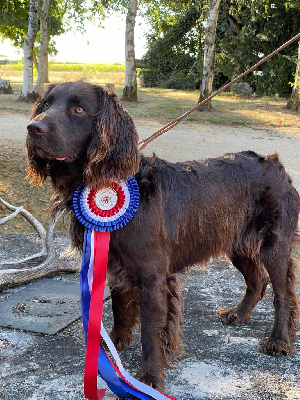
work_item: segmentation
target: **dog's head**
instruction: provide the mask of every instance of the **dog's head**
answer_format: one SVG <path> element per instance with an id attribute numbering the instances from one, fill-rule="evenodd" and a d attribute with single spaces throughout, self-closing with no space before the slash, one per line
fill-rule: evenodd
<path id="1" fill-rule="evenodd" d="M 106 185 L 113 180 L 125 179 L 130 175 L 134 174 L 138 169 L 140 159 L 138 147 L 138 136 L 133 121 L 129 115 L 123 108 L 115 94 L 110 94 L 102 87 L 84 82 L 68 82 L 51 86 L 33 108 L 26 141 L 29 163 L 29 173 L 33 181 L 41 184 L 49 174 L 53 181 L 60 171 L 68 170 L 71 174 L 72 165 L 78 169 L 78 165 L 82 166 L 82 182 L 91 187 Z"/>

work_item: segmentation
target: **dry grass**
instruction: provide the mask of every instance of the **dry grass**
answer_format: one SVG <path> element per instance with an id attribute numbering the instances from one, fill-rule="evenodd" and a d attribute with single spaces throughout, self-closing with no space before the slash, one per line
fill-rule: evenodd
<path id="1" fill-rule="evenodd" d="M 11 146 L 6 146 L 1 143 L 0 158 L 0 197 L 17 207 L 24 206 L 30 212 L 46 227 L 49 221 L 49 215 L 47 211 L 49 200 L 52 194 L 50 184 L 46 183 L 43 187 L 32 186 L 26 178 L 26 169 L 27 163 L 24 149 L 16 148 L 12 150 Z M 29 233 L 34 231 L 22 216 L 18 216 L 5 225 L 1 226 L 1 233 Z M 10 213 L 5 207 L 0 204 L 0 219 L 6 216 Z M 60 229 L 63 227 L 60 224 Z"/>
<path id="2" fill-rule="evenodd" d="M 187 120 L 192 123 L 211 123 L 227 125 L 249 125 L 255 128 L 275 129 L 283 133 L 296 136 L 300 136 L 300 113 L 286 108 L 287 100 L 267 97 L 260 97 L 252 96 L 246 97 L 238 96 L 227 93 L 213 98 L 214 111 L 196 111 L 189 116 Z M 147 88 L 142 88 L 138 87 L 138 103 L 125 103 L 125 106 L 135 120 L 147 120 L 156 121 L 164 124 L 174 118 L 178 117 L 197 104 L 198 96 L 197 92 L 182 91 L 169 89 Z M 0 109 L 7 112 L 16 112 L 28 116 L 32 107 L 31 104 L 23 103 L 17 101 L 21 90 L 21 84 L 11 78 L 14 95 L 0 95 Z M 117 82 L 120 72 L 111 72 L 106 79 L 100 81 L 96 79 L 83 79 L 88 81 L 104 85 L 108 83 L 114 83 L 116 92 L 120 98 L 122 95 L 123 85 Z M 69 80 L 72 81 L 79 79 L 76 72 L 67 72 L 61 73 L 54 71 L 58 78 L 49 81 L 52 83 L 60 82 Z M 64 78 L 66 73 L 67 79 Z"/>
<path id="3" fill-rule="evenodd" d="M 262 128 L 277 130 L 283 133 L 300 137 L 300 113 L 286 108 L 287 100 L 267 97 L 260 97 L 252 96 L 246 97 L 233 95 L 228 93 L 215 97 L 212 102 L 215 111 L 196 111 L 189 116 L 186 120 L 192 123 L 210 123 L 226 125 L 240 125 L 251 126 L 258 129 Z M 132 116 L 136 119 L 147 119 L 156 120 L 164 124 L 168 121 L 181 115 L 197 104 L 198 96 L 198 92 L 192 92 L 173 90 L 169 89 L 141 88 L 139 91 L 139 100 L 137 104 L 127 103 L 126 107 Z M 121 94 L 121 90 L 117 86 L 116 90 L 117 94 Z"/>
<path id="4" fill-rule="evenodd" d="M 65 72 L 57 71 L 49 71 L 49 78 L 50 82 L 61 82 L 81 80 L 89 81 L 89 82 L 101 84 L 112 83 L 125 85 L 125 72 L 119 71 L 111 71 L 113 72 L 105 71 L 94 72 L 84 71 L 83 72 L 77 71 L 63 71 Z"/>

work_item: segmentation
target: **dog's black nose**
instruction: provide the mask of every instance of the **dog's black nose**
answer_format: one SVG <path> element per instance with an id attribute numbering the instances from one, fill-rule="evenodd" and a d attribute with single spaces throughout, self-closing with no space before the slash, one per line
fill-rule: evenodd
<path id="1" fill-rule="evenodd" d="M 28 134 L 31 136 L 35 137 L 46 133 L 47 131 L 47 127 L 45 123 L 41 121 L 33 121 L 35 122 L 30 122 L 28 126 L 27 125 Z"/>

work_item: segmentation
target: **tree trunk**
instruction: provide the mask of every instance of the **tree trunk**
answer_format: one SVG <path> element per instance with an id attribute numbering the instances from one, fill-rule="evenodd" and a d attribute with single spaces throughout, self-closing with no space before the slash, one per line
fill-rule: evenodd
<path id="1" fill-rule="evenodd" d="M 204 49 L 203 71 L 201 87 L 200 88 L 200 95 L 198 103 L 206 98 L 212 94 L 212 89 L 214 74 L 215 50 L 215 46 L 216 32 L 218 17 L 219 12 L 220 0 L 211 0 L 208 12 L 207 20 L 207 24 L 205 32 Z M 211 100 L 204 106 L 209 109 L 212 109 Z"/>
<path id="2" fill-rule="evenodd" d="M 292 109 L 295 110 L 299 110 L 300 106 L 300 40 L 298 43 L 298 58 L 297 63 L 295 76 L 295 80 L 292 91 L 291 97 L 287 103 L 287 107 Z"/>
<path id="3" fill-rule="evenodd" d="M 134 33 L 138 2 L 137 0 L 129 0 L 128 12 L 126 19 L 125 47 L 125 87 L 123 93 L 122 100 L 131 101 L 137 101 L 137 76 L 135 56 Z"/>
<path id="4" fill-rule="evenodd" d="M 29 13 L 28 30 L 27 35 L 23 42 L 24 61 L 23 82 L 22 90 L 20 95 L 19 100 L 28 102 L 36 100 L 36 95 L 33 91 L 33 49 L 36 36 L 38 28 L 37 7 L 38 0 L 30 0 L 29 9 Z"/>
<path id="5" fill-rule="evenodd" d="M 33 52 L 33 64 L 35 67 L 38 72 L 38 62 L 34 49 Z"/>
<path id="6" fill-rule="evenodd" d="M 44 89 L 44 85 L 47 80 L 48 70 L 47 66 L 48 62 L 48 22 L 49 12 L 50 0 L 43 0 L 43 4 L 40 19 L 40 44 L 39 51 L 38 72 L 38 76 L 36 84 L 34 91 L 39 95 L 43 94 Z"/>
<path id="7" fill-rule="evenodd" d="M 46 78 L 45 83 L 49 83 L 49 59 L 48 52 L 47 52 L 46 67 Z"/>

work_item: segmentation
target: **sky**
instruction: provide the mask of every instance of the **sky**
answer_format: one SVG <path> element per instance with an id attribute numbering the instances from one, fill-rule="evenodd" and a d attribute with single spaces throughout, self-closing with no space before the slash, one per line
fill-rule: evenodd
<path id="1" fill-rule="evenodd" d="M 102 63 L 125 63 L 125 45 L 124 41 L 125 31 L 125 24 L 126 16 L 115 14 L 106 19 L 103 23 L 104 28 L 100 28 L 90 22 L 86 22 L 86 33 L 70 32 L 60 36 L 55 37 L 56 45 L 58 52 L 57 56 L 54 57 L 55 61 L 64 62 Z M 135 31 L 135 39 L 136 59 L 141 58 L 145 52 L 146 39 L 144 34 L 146 29 L 145 23 L 141 19 L 137 19 Z M 0 56 L 4 55 L 11 59 L 22 59 L 22 51 L 17 51 L 8 39 L 3 42 L 0 41 Z"/>

